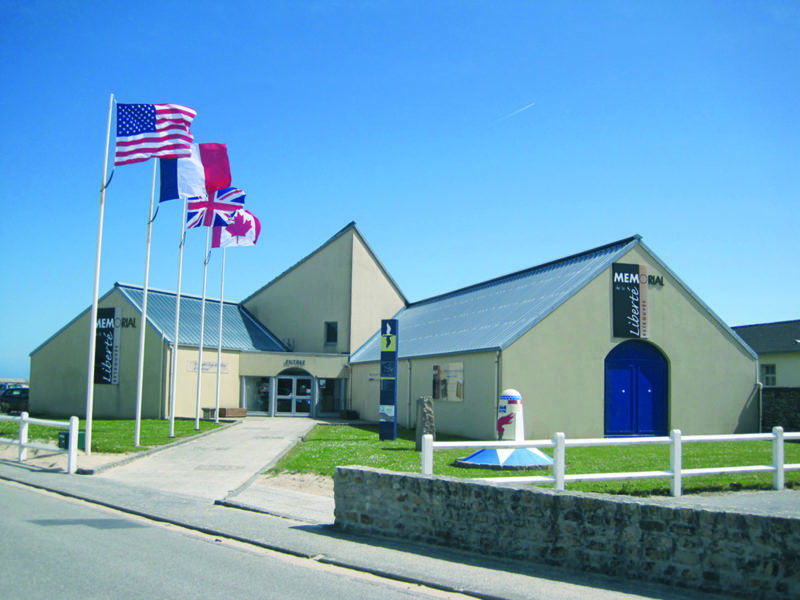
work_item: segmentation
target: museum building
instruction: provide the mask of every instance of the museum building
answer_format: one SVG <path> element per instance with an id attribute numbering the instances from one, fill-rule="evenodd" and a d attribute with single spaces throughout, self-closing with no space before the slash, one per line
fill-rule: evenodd
<path id="1" fill-rule="evenodd" d="M 310 254 L 239 303 L 206 299 L 203 362 L 199 364 L 201 298 L 181 295 L 179 338 L 175 344 L 176 293 L 150 289 L 146 324 L 141 322 L 143 287 L 117 284 L 100 299 L 97 324 L 98 346 L 95 363 L 94 418 L 132 418 L 135 413 L 140 327 L 146 326 L 142 417 L 152 419 L 169 417 L 173 352 L 176 358 L 175 417 L 196 417 L 199 368 L 202 408 L 216 406 L 218 372 L 220 407 L 246 409 L 248 415 L 322 417 L 357 414 L 366 421 L 379 421 L 381 319 L 397 318 L 397 417 L 399 426 L 414 426 L 417 397 L 433 397 L 437 431 L 481 439 L 495 439 L 499 392 L 512 387 L 523 395 L 526 438 L 548 438 L 560 430 L 573 437 L 664 435 L 676 427 L 688 434 L 757 431 L 759 419 L 758 356 L 636 236 L 419 302 L 409 303 L 352 222 Z M 54 416 L 85 415 L 89 308 L 31 353 L 31 412 Z M 222 310 L 222 341 L 218 336 Z"/>

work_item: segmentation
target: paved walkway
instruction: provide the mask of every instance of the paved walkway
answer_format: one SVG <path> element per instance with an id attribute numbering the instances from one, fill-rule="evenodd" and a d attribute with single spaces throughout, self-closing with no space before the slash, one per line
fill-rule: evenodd
<path id="1" fill-rule="evenodd" d="M 102 478 L 174 494 L 186 495 L 235 505 L 242 504 L 254 509 L 314 523 L 333 523 L 333 499 L 265 485 L 260 474 L 273 465 L 307 433 L 316 425 L 316 421 L 305 418 L 265 418 L 251 417 L 188 442 L 181 443 L 120 465 L 103 465 L 96 476 Z"/>

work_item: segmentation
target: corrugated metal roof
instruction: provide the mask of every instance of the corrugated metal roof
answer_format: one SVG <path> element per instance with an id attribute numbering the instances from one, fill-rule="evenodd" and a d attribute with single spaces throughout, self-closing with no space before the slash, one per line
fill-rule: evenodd
<path id="1" fill-rule="evenodd" d="M 753 349 L 759 354 L 794 352 L 800 352 L 800 320 L 732 327 L 734 331 Z"/>
<path id="2" fill-rule="evenodd" d="M 222 348 L 227 350 L 283 352 L 287 351 L 283 344 L 245 309 L 236 303 L 223 302 Z M 147 318 L 170 342 L 174 341 L 174 331 L 176 300 L 176 293 L 149 289 L 148 295 Z M 202 298 L 197 296 L 182 295 L 180 305 L 180 345 L 198 346 L 200 339 Z M 205 307 L 205 326 L 203 335 L 205 347 L 217 347 L 219 338 L 220 300 L 206 298 Z M 118 283 L 114 286 L 141 311 L 143 298 L 143 288 Z"/>
<path id="3" fill-rule="evenodd" d="M 498 349 L 505 348 L 567 300 L 640 240 L 638 235 L 579 254 L 498 278 L 410 305 L 397 314 L 399 335 L 399 357 L 405 358 Z M 379 333 L 378 332 L 351 356 L 351 363 L 376 361 L 380 359 Z"/>

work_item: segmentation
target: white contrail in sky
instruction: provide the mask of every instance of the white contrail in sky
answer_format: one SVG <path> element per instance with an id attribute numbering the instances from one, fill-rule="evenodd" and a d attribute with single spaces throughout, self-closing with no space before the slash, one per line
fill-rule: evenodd
<path id="1" fill-rule="evenodd" d="M 536 102 L 533 102 L 505 116 L 498 119 L 497 118 L 497 122 L 505 120 L 514 116 L 534 106 Z"/>

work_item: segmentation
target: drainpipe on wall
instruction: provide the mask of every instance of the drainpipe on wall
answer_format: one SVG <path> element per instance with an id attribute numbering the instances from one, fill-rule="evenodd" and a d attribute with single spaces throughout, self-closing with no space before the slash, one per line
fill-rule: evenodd
<path id="1" fill-rule="evenodd" d="M 167 369 L 168 373 L 165 374 L 164 381 L 165 386 L 164 393 L 164 403 L 162 404 L 163 418 L 168 420 L 169 416 L 170 387 L 172 373 L 171 369 Z M 175 350 L 175 346 L 170 343 L 166 343 L 169 350 L 169 354 L 167 360 L 172 361 L 172 355 Z"/>
<path id="2" fill-rule="evenodd" d="M 160 380 L 164 383 L 165 369 L 165 365 L 164 348 L 166 344 L 166 339 L 162 332 L 162 338 L 160 346 L 160 352 L 161 356 L 160 361 Z M 162 388 L 162 402 L 159 406 L 159 419 L 164 419 L 164 403 L 163 401 L 165 397 L 166 387 Z"/>
<path id="3" fill-rule="evenodd" d="M 757 381 L 756 384 L 758 391 L 758 420 L 759 432 L 760 434 L 763 430 L 763 384 L 761 381 Z"/>
<path id="4" fill-rule="evenodd" d="M 499 395 L 500 397 L 499 388 L 500 352 L 499 350 L 496 351 L 495 366 L 495 373 L 494 390 L 495 394 L 494 398 L 495 402 L 494 419 L 498 419 L 499 405 Z"/>
<path id="5" fill-rule="evenodd" d="M 352 391 L 353 387 L 352 376 L 352 366 L 349 361 L 349 356 L 348 361 L 346 365 L 348 371 L 347 388 L 347 392 L 345 400 L 345 406 L 343 407 L 346 411 L 352 409 Z"/>
<path id="6" fill-rule="evenodd" d="M 410 430 L 411 426 L 411 374 L 412 368 L 410 358 L 407 362 L 408 367 L 407 372 L 408 375 L 407 380 L 407 426 Z"/>

